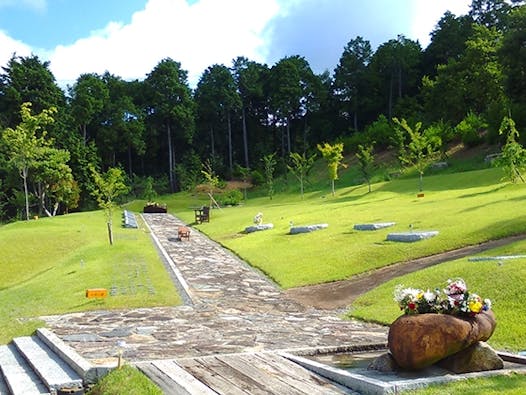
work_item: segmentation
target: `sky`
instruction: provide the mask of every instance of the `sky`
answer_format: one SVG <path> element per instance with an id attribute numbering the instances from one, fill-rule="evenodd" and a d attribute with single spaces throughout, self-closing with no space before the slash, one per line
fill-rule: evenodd
<path id="1" fill-rule="evenodd" d="M 5 66 L 14 53 L 20 56 L 37 55 L 43 61 L 49 61 L 51 70 L 60 86 L 72 85 L 81 73 L 103 73 L 107 71 L 128 80 L 145 78 L 162 59 L 170 58 L 181 63 L 183 69 L 188 71 L 190 85 L 194 88 L 205 68 L 215 64 L 231 66 L 232 60 L 240 56 L 271 66 L 285 56 L 299 55 L 305 57 L 315 73 L 333 72 L 347 43 L 358 36 L 370 41 L 373 48 L 402 34 L 408 38 L 419 41 L 424 49 L 429 43 L 429 35 L 447 9 L 457 15 L 467 14 L 471 0 L 0 0 L 0 67 Z"/>

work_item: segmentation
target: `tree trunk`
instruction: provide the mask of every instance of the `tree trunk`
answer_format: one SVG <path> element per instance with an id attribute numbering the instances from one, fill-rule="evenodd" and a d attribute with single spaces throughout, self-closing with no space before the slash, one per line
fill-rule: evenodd
<path id="1" fill-rule="evenodd" d="M 305 116 L 304 119 L 304 124 L 303 143 L 303 154 L 306 154 L 307 148 L 307 138 L 309 130 L 309 128 L 307 122 L 307 116 Z"/>
<path id="2" fill-rule="evenodd" d="M 131 144 L 128 144 L 128 168 L 130 179 L 132 176 L 133 171 L 132 166 L 132 151 Z"/>
<path id="3" fill-rule="evenodd" d="M 213 127 L 214 126 L 210 125 L 210 130 L 211 148 L 211 154 L 213 158 L 215 155 L 215 145 L 214 132 Z"/>
<path id="4" fill-rule="evenodd" d="M 399 64 L 398 69 L 398 82 L 399 80 L 398 89 L 398 97 L 401 98 L 402 96 L 402 68 Z"/>
<path id="5" fill-rule="evenodd" d="M 229 171 L 231 177 L 233 173 L 233 154 L 232 141 L 232 137 L 231 118 L 230 111 L 227 112 L 227 117 L 228 137 L 228 151 L 229 167 Z"/>
<path id="6" fill-rule="evenodd" d="M 27 180 L 28 174 L 28 170 L 29 169 L 26 168 L 22 169 L 21 175 L 23 179 L 24 192 L 25 196 L 25 204 L 26 216 L 26 220 L 29 220 L 29 204 L 28 189 Z"/>
<path id="7" fill-rule="evenodd" d="M 335 180 L 333 179 L 332 178 L 331 183 L 332 196 L 335 196 Z"/>
<path id="8" fill-rule="evenodd" d="M 358 97 L 358 92 L 355 92 L 354 98 L 353 99 L 354 103 L 353 107 L 354 107 L 353 119 L 354 129 L 356 131 L 358 131 L 358 102 L 359 104 Z"/>
<path id="9" fill-rule="evenodd" d="M 419 191 L 422 192 L 423 190 L 423 174 L 421 171 L 419 174 Z"/>
<path id="10" fill-rule="evenodd" d="M 84 145 L 86 145 L 87 141 L 87 126 L 88 125 L 84 124 L 81 126 L 83 141 Z"/>
<path id="11" fill-rule="evenodd" d="M 167 136 L 168 142 L 169 172 L 169 181 L 171 193 L 175 191 L 173 168 L 173 150 L 171 134 L 171 128 L 169 123 L 167 123 Z"/>
<path id="12" fill-rule="evenodd" d="M 389 89 L 388 109 L 389 119 L 392 119 L 392 115 L 393 97 L 393 75 L 391 74 Z"/>
<path id="13" fill-rule="evenodd" d="M 286 135 L 287 139 L 287 154 L 289 154 L 290 156 L 291 150 L 291 144 L 290 127 L 290 119 L 287 115 L 287 121 L 286 119 L 287 125 L 286 129 L 287 131 Z"/>
<path id="14" fill-rule="evenodd" d="M 110 245 L 113 245 L 113 240 L 112 225 L 111 221 L 109 222 L 107 222 L 107 226 L 109 241 Z"/>
<path id="15" fill-rule="evenodd" d="M 250 168 L 249 164 L 248 143 L 248 136 L 246 122 L 246 117 L 245 108 L 246 107 L 242 106 L 242 120 L 243 138 L 244 152 L 245 166 L 248 170 Z"/>

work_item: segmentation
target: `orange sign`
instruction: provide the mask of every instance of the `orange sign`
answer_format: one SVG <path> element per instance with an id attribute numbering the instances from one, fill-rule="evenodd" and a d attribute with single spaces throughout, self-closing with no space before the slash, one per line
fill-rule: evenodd
<path id="1" fill-rule="evenodd" d="M 106 298 L 108 295 L 108 290 L 104 288 L 96 288 L 92 289 L 87 289 L 86 292 L 86 298 Z"/>

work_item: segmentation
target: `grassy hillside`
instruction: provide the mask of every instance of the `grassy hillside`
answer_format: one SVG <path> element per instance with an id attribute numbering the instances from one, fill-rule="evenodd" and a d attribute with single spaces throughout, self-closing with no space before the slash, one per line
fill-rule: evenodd
<path id="1" fill-rule="evenodd" d="M 525 186 L 502 183 L 500 169 L 486 169 L 453 174 L 433 175 L 424 178 L 425 197 L 417 198 L 417 179 L 398 179 L 373 185 L 373 191 L 368 194 L 366 185 L 345 187 L 339 182 L 336 196 L 330 196 L 328 184 L 325 191 L 309 192 L 302 201 L 298 193 L 278 194 L 271 200 L 267 197 L 250 198 L 241 206 L 211 210 L 211 222 L 196 226 L 201 230 L 264 272 L 284 288 L 344 279 L 386 265 L 510 235 L 526 232 L 526 216 L 522 209 L 526 194 Z M 194 221 L 192 207 L 204 203 L 203 197 L 179 194 L 163 200 L 167 203 L 170 211 L 189 223 Z M 411 224 L 414 230 L 439 230 L 439 236 L 419 243 L 399 243 L 386 241 L 387 232 L 408 231 Z M 328 223 L 328 229 L 306 234 L 288 235 L 290 222 L 296 225 Z M 264 223 L 273 223 L 275 229 L 249 234 L 244 233 L 245 227 L 251 225 L 253 217 L 262 211 Z M 355 223 L 396 222 L 396 226 L 382 231 L 368 232 L 352 230 Z"/>
<path id="2" fill-rule="evenodd" d="M 43 323 L 33 320 L 37 316 L 96 309 L 180 304 L 180 299 L 155 250 L 148 234 L 144 229 L 125 229 L 121 227 L 120 212 L 116 213 L 114 221 L 115 241 L 113 247 L 108 244 L 104 215 L 99 211 L 13 223 L 0 227 L 1 274 L 0 279 L 0 343 L 6 343 L 15 335 L 28 334 Z M 84 291 L 88 288 L 105 288 L 109 290 L 116 286 L 116 295 L 102 300 L 86 299 Z"/>

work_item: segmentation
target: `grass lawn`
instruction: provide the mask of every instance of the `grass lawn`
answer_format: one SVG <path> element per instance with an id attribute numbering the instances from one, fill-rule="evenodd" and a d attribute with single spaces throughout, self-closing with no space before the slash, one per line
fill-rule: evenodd
<path id="1" fill-rule="evenodd" d="M 524 296 L 524 279 L 526 279 L 526 258 L 510 259 L 499 261 L 492 260 L 471 262 L 466 257 L 427 268 L 389 281 L 363 295 L 356 300 L 348 314 L 353 317 L 365 320 L 388 324 L 395 320 L 401 313 L 393 298 L 394 288 L 399 284 L 409 287 L 424 289 L 438 287 L 442 288 L 446 285 L 447 279 L 462 278 L 466 281 L 469 290 L 478 294 L 482 297 L 491 299 L 492 307 L 497 319 L 497 326 L 495 332 L 488 343 L 498 350 L 519 351 L 526 350 L 526 306 L 523 302 Z M 526 254 L 526 241 L 521 241 L 509 245 L 485 252 L 476 256 L 486 256 L 521 255 Z"/>
<path id="2" fill-rule="evenodd" d="M 417 179 L 402 179 L 373 185 L 373 193 L 367 193 L 367 186 L 339 187 L 334 197 L 328 192 L 309 192 L 302 201 L 299 193 L 278 194 L 271 200 L 267 197 L 250 198 L 241 206 L 211 210 L 211 222 L 196 226 L 202 231 L 260 269 L 283 288 L 340 280 L 387 265 L 513 234 L 526 233 L 526 215 L 522 210 L 526 189 L 522 186 L 499 182 L 502 174 L 499 169 L 486 169 L 461 173 L 429 176 L 424 178 L 425 198 L 416 198 Z M 205 203 L 203 199 L 187 194 L 179 194 L 163 199 L 170 211 L 189 223 L 194 221 L 192 207 Z M 387 233 L 395 231 L 408 231 L 411 224 L 415 230 L 439 230 L 439 236 L 419 243 L 410 244 L 385 241 Z M 287 235 L 291 221 L 295 225 L 329 223 L 327 229 L 307 234 Z M 275 229 L 244 235 L 244 228 L 250 225 L 257 212 L 263 212 L 263 223 L 273 223 Z M 373 232 L 353 231 L 354 223 L 397 222 L 393 228 Z"/>
<path id="3" fill-rule="evenodd" d="M 526 376 L 518 374 L 511 374 L 513 375 L 488 378 L 476 379 L 471 379 L 455 383 L 443 385 L 434 385 L 424 389 L 405 392 L 402 394 L 413 395 L 447 395 L 451 394 L 474 395 L 499 395 L 503 394 L 510 395 L 524 395 L 526 386 Z"/>
<path id="4" fill-rule="evenodd" d="M 159 257 L 143 224 L 141 229 L 126 229 L 121 227 L 122 211 L 117 210 L 114 220 L 114 245 L 110 247 L 107 236 L 105 218 L 101 211 L 71 214 L 59 217 L 17 222 L 0 227 L 0 250 L 2 254 L 0 262 L 0 328 L 0 345 L 9 342 L 12 337 L 30 334 L 43 323 L 34 318 L 39 316 L 95 309 L 107 309 L 181 304 L 180 299 Z M 85 292 L 88 288 L 110 288 L 118 286 L 116 295 L 103 299 L 86 299 Z"/>
<path id="5" fill-rule="evenodd" d="M 128 365 L 124 365 L 121 369 L 116 369 L 99 381 L 95 387 L 87 393 L 90 395 L 105 395 L 109 394 L 120 395 L 162 395 L 163 391 L 161 390 L 146 377 L 143 373 Z"/>

